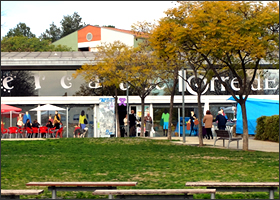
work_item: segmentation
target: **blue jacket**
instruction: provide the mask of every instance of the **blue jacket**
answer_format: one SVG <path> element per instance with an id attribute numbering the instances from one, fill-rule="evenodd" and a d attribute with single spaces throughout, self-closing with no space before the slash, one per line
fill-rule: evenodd
<path id="1" fill-rule="evenodd" d="M 31 117 L 30 113 L 29 115 L 28 113 L 28 117 L 25 113 L 23 116 L 23 123 L 25 124 L 28 118 L 30 121 L 31 122 L 32 122 Z"/>

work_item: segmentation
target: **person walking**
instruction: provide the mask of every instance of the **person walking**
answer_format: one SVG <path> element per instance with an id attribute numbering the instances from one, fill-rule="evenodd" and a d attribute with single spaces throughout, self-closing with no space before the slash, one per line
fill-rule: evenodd
<path id="1" fill-rule="evenodd" d="M 59 115 L 58 111 L 55 111 L 55 114 L 53 122 L 55 128 L 58 129 L 60 128 L 60 124 L 61 118 L 60 113 Z"/>
<path id="2" fill-rule="evenodd" d="M 127 130 L 128 120 L 127 113 L 126 116 L 123 120 L 124 124 L 124 133 L 128 138 Z"/>
<path id="3" fill-rule="evenodd" d="M 144 117 L 144 124 L 146 128 L 145 135 L 145 136 L 149 137 L 150 136 L 150 132 L 152 127 L 152 119 L 149 113 L 146 114 L 148 115 Z M 146 134 L 147 132 L 147 136 Z"/>
<path id="4" fill-rule="evenodd" d="M 167 136 L 168 132 L 168 128 L 169 118 L 169 112 L 168 114 L 167 109 L 165 109 L 163 115 L 162 113 L 162 117 L 160 118 L 162 118 L 164 123 L 163 126 L 163 135 L 166 136 Z"/>
<path id="5" fill-rule="evenodd" d="M 195 113 L 194 115 L 194 111 L 191 111 L 191 115 L 189 121 L 191 124 L 191 128 L 189 137 L 190 135 L 191 137 L 191 133 L 194 132 L 194 120 L 197 119 Z"/>
<path id="6" fill-rule="evenodd" d="M 226 126 L 227 119 L 226 121 L 226 119 L 223 115 L 221 111 L 219 111 L 217 116 L 216 117 L 214 121 L 218 121 L 218 129 L 221 130 L 225 130 Z"/>
<path id="7" fill-rule="evenodd" d="M 210 111 L 208 110 L 207 109 L 206 114 L 203 119 L 203 123 L 205 124 L 204 126 L 206 130 L 206 134 L 208 135 L 206 135 L 208 140 L 210 140 L 210 135 L 213 140 L 212 128 L 213 118 L 213 117 Z"/>
<path id="8" fill-rule="evenodd" d="M 135 110 L 131 110 L 131 114 L 129 116 L 129 135 L 130 137 L 135 136 L 136 136 L 136 131 L 135 127 L 136 123 L 136 117 L 134 111 Z"/>
<path id="9" fill-rule="evenodd" d="M 81 111 L 81 115 L 79 117 L 79 125 L 83 131 L 85 128 L 87 123 L 87 119 L 84 111 L 84 110 Z"/>

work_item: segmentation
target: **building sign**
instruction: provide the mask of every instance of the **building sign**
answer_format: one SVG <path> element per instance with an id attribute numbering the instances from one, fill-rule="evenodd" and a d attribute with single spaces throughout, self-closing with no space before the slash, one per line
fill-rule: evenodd
<path id="1" fill-rule="evenodd" d="M 100 137 L 111 137 L 109 136 L 115 133 L 115 99 L 113 98 L 100 98 L 99 101 L 99 111 L 98 126 L 97 135 Z"/>
<path id="2" fill-rule="evenodd" d="M 75 80 L 72 76 L 75 72 L 75 70 L 69 70 L 67 71 L 1 71 L 2 76 L 1 79 L 1 96 L 101 96 L 102 92 L 97 92 L 101 90 L 101 85 L 96 77 L 95 81 L 87 83 L 79 75 Z M 252 85 L 252 94 L 265 95 L 279 95 L 279 70 L 258 70 L 254 83 Z M 229 95 L 224 86 L 220 84 L 217 77 L 213 77 L 209 84 L 203 92 L 204 95 Z M 233 90 L 239 91 L 237 79 L 234 77 L 227 76 L 221 78 L 226 81 Z M 165 95 L 165 85 L 158 86 L 152 91 L 150 95 Z M 186 81 L 184 85 L 185 86 L 184 90 L 187 95 L 196 95 L 196 91 L 195 93 Z M 182 78 L 179 77 L 179 84 L 178 82 L 179 89 L 176 93 L 177 96 L 182 90 Z M 188 76 L 187 78 L 188 82 L 192 82 L 195 76 Z M 120 84 L 121 90 L 126 90 L 125 84 Z M 123 103 L 126 101 L 120 101 Z"/>

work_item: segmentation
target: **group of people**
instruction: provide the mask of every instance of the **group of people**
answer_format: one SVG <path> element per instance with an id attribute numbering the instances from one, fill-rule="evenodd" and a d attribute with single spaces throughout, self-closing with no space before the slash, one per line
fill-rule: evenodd
<path id="1" fill-rule="evenodd" d="M 32 127 L 37 128 L 41 127 L 40 126 L 40 122 L 39 124 L 36 118 L 32 123 L 31 120 L 31 116 L 27 110 L 24 115 L 20 114 L 19 115 L 17 118 L 17 127 L 22 128 L 29 128 L 31 129 Z M 51 115 L 49 115 L 48 123 L 47 121 L 46 127 L 50 128 L 54 128 L 58 129 L 62 127 L 63 125 L 61 121 L 61 117 L 57 110 L 56 112 L 55 110 L 55 115 L 53 120 Z M 37 134 L 36 132 L 35 137 L 38 137 L 38 133 Z M 32 137 L 32 135 L 28 135 L 28 137 Z"/>
<path id="2" fill-rule="evenodd" d="M 210 139 L 210 136 L 213 140 L 212 127 L 213 122 L 217 122 L 217 126 L 219 130 L 224 130 L 226 129 L 227 117 L 224 112 L 222 108 L 218 113 L 218 114 L 214 120 L 213 116 L 209 110 L 206 111 L 206 114 L 203 119 L 204 126 L 206 130 L 206 138 L 209 139 Z"/>
<path id="3" fill-rule="evenodd" d="M 126 113 L 126 117 L 123 119 L 124 125 L 125 133 L 128 137 L 127 130 L 128 125 L 129 127 L 129 136 L 132 137 L 136 136 L 136 122 L 138 121 L 136 117 L 136 115 L 134 110 L 131 110 L 131 115 L 130 113 L 128 117 Z M 149 136 L 150 132 L 152 128 L 152 124 L 153 122 L 152 118 L 148 112 L 147 114 L 144 118 L 145 134 L 145 136 Z"/>

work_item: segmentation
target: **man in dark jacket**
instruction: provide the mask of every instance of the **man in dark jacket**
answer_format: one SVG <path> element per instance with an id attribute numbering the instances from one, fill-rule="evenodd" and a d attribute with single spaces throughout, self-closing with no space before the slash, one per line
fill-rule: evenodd
<path id="1" fill-rule="evenodd" d="M 130 126 L 129 136 L 136 136 L 136 131 L 135 127 L 136 123 L 136 117 L 134 111 L 135 110 L 131 110 L 131 114 L 129 116 L 129 128 Z"/>
<path id="2" fill-rule="evenodd" d="M 223 116 L 221 111 L 219 111 L 217 117 L 216 115 L 216 119 L 213 121 L 218 121 L 218 129 L 221 130 L 225 130 L 226 126 L 226 122 L 227 122 L 226 118 Z"/>

